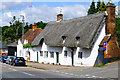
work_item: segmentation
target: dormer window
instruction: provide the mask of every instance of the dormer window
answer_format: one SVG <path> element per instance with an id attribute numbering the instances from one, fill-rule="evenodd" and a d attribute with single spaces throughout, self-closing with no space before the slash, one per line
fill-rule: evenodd
<path id="1" fill-rule="evenodd" d="M 66 36 L 62 36 L 63 41 L 63 45 L 65 42 Z"/>
<path id="2" fill-rule="evenodd" d="M 62 39 L 65 40 L 66 38 L 66 36 L 62 36 Z"/>
<path id="3" fill-rule="evenodd" d="M 76 37 L 77 43 L 78 44 L 80 40 L 80 37 Z"/>
<path id="4" fill-rule="evenodd" d="M 76 40 L 79 41 L 80 39 L 80 37 L 76 37 Z"/>

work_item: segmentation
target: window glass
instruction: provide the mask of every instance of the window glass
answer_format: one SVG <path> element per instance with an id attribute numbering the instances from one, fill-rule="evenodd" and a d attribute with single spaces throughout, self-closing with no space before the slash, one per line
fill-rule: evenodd
<path id="1" fill-rule="evenodd" d="M 43 56 L 43 51 L 40 51 L 40 56 Z"/>
<path id="2" fill-rule="evenodd" d="M 50 57 L 53 58 L 54 58 L 54 52 L 50 52 Z"/>
<path id="3" fill-rule="evenodd" d="M 44 53 L 46 59 L 48 56 L 48 51 L 46 51 Z"/>
<path id="4" fill-rule="evenodd" d="M 82 60 L 82 52 L 78 52 L 78 58 L 81 58 Z"/>
<path id="5" fill-rule="evenodd" d="M 67 57 L 67 51 L 64 51 L 64 56 Z"/>

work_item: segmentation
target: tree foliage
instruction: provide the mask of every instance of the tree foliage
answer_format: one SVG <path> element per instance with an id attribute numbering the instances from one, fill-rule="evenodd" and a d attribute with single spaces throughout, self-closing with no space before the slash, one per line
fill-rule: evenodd
<path id="1" fill-rule="evenodd" d="M 2 42 L 8 42 L 6 43 L 11 42 L 12 42 L 16 41 L 21 38 L 22 34 L 22 30 L 23 22 L 21 21 L 18 20 L 20 19 L 17 19 L 14 15 L 13 18 L 9 23 L 10 23 L 10 26 L 3 26 L 1 27 L 2 31 Z M 28 22 L 27 22 L 25 23 L 24 24 L 24 33 L 25 33 L 30 29 L 32 29 L 32 24 L 28 25 Z M 44 23 L 41 21 L 36 23 L 38 27 L 39 28 L 44 29 L 47 24 L 48 23 Z"/>
<path id="2" fill-rule="evenodd" d="M 89 9 L 88 10 L 88 15 L 91 14 L 98 13 L 104 11 L 106 11 L 105 6 L 105 4 L 103 0 L 101 4 L 100 0 L 98 0 L 97 5 L 96 7 L 95 4 L 94 0 L 93 0 L 91 4 Z"/>
<path id="3" fill-rule="evenodd" d="M 96 13 L 95 4 L 95 2 L 93 1 L 90 6 L 89 10 L 88 11 L 88 15 L 91 14 L 92 14 Z"/>
<path id="4" fill-rule="evenodd" d="M 105 4 L 103 0 L 98 10 L 98 12 L 106 11 Z"/>
<path id="5" fill-rule="evenodd" d="M 47 24 L 48 23 L 44 23 L 41 21 L 36 23 L 38 28 L 44 29 Z"/>
<path id="6" fill-rule="evenodd" d="M 100 0 L 99 2 L 98 0 L 97 5 L 96 11 L 97 13 L 100 7 L 101 3 Z"/>
<path id="7" fill-rule="evenodd" d="M 118 16 L 116 19 L 116 32 L 118 39 L 119 45 L 120 43 L 120 18 Z"/>

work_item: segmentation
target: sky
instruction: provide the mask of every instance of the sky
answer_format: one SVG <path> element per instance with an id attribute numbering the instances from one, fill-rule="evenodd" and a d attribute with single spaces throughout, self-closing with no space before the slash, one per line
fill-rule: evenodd
<path id="1" fill-rule="evenodd" d="M 45 23 L 52 21 L 56 21 L 57 17 L 57 14 L 59 14 L 61 9 L 62 9 L 62 10 L 61 14 L 62 13 L 64 17 L 64 20 L 85 16 L 87 15 L 87 12 L 90 6 L 92 0 L 33 0 L 35 1 L 31 0 L 2 0 L 2 1 L 0 0 L 0 26 L 9 26 L 9 22 L 11 21 L 13 16 L 16 16 L 17 20 L 19 17 L 20 21 L 22 19 L 20 15 L 24 15 L 25 19 L 25 22 L 29 22 L 27 23 L 32 24 L 36 22 L 40 21 L 47 22 Z M 113 3 L 117 6 L 118 6 L 118 1 L 120 0 L 114 0 L 114 1 L 112 0 Z M 104 0 L 105 4 L 106 3 L 110 0 Z M 97 0 L 93 0 L 96 2 L 97 2 Z"/>

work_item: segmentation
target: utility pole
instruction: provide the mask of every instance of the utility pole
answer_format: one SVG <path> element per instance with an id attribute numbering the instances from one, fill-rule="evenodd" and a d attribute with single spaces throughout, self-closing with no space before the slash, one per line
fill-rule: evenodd
<path id="1" fill-rule="evenodd" d="M 23 26 L 22 24 L 22 42 L 24 45 L 23 41 L 24 43 L 24 16 L 23 15 L 19 15 L 22 17 Z"/>

